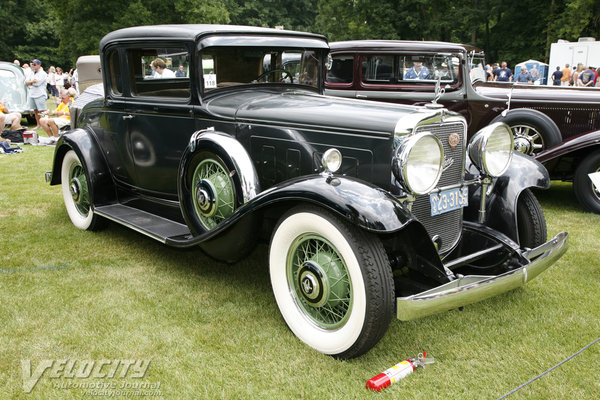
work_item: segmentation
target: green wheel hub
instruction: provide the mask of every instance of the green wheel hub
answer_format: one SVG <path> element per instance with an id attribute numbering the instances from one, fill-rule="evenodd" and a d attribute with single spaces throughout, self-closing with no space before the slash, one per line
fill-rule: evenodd
<path id="1" fill-rule="evenodd" d="M 352 288 L 347 268 L 343 260 L 333 245 L 323 238 L 313 234 L 300 236 L 293 244 L 288 254 L 287 267 L 287 275 L 288 283 L 299 306 L 312 321 L 321 328 L 330 330 L 339 328 L 344 325 L 350 314 L 352 303 Z"/>
<path id="2" fill-rule="evenodd" d="M 213 159 L 206 159 L 199 163 L 194 172 L 192 181 L 193 193 L 193 203 L 196 214 L 199 218 L 201 223 L 206 230 L 210 230 L 223 220 L 232 214 L 235 208 L 235 194 L 232 181 L 227 171 L 220 163 Z"/>
<path id="3" fill-rule="evenodd" d="M 85 172 L 81 164 L 74 164 L 69 173 L 69 190 L 76 209 L 81 215 L 85 217 L 89 214 L 90 206 L 90 199 Z"/>

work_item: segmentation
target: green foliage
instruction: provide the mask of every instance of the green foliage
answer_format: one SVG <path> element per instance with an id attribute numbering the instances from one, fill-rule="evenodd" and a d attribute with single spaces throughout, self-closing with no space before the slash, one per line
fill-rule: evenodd
<path id="1" fill-rule="evenodd" d="M 282 26 L 286 29 L 290 30 L 311 31 L 314 29 L 314 23 L 317 13 L 317 0 L 299 0 L 295 1 L 283 0 L 229 0 L 227 4 L 232 24 L 271 27 Z"/>

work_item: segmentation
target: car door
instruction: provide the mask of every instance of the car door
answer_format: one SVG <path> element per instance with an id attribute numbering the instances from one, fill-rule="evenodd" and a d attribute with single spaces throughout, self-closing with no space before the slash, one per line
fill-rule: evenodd
<path id="1" fill-rule="evenodd" d="M 194 100 L 191 76 L 192 58 L 188 46 L 177 44 L 148 44 L 143 47 L 128 48 L 126 54 L 129 77 L 129 96 L 121 118 L 127 123 L 127 152 L 135 171 L 135 186 L 143 193 L 153 196 L 176 199 L 177 191 L 177 170 L 179 162 L 192 134 L 197 129 L 194 117 Z M 159 65 L 163 65 L 162 76 L 158 75 Z M 183 66 L 184 74 L 174 74 Z"/>

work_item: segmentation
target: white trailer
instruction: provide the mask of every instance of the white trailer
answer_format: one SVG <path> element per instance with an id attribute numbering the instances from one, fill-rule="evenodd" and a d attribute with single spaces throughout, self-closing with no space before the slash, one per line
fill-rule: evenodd
<path id="1" fill-rule="evenodd" d="M 551 44 L 549 63 L 549 68 L 550 74 L 555 71 L 557 66 L 564 68 L 565 64 L 569 64 L 571 68 L 579 63 L 585 66 L 592 66 L 596 68 L 600 67 L 600 41 L 596 41 L 595 38 L 587 37 L 582 37 L 576 42 L 571 42 L 564 40 L 560 40 L 556 43 Z M 552 86 L 552 80 L 548 78 L 548 84 Z"/>

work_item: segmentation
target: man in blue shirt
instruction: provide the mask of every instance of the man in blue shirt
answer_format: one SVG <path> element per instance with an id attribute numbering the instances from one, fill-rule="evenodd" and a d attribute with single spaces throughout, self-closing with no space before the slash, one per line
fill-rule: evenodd
<path id="1" fill-rule="evenodd" d="M 422 60 L 414 60 L 413 63 L 413 67 L 408 70 L 405 74 L 404 79 L 430 79 L 430 73 L 428 68 L 424 66 Z"/>
<path id="2" fill-rule="evenodd" d="M 527 70 L 526 66 L 522 66 L 521 68 L 521 72 L 517 77 L 517 82 L 522 83 L 532 83 L 532 79 L 531 75 Z"/>
<path id="3" fill-rule="evenodd" d="M 507 64 L 504 60 L 501 64 L 502 68 L 499 68 L 494 71 L 494 76 L 495 74 L 494 81 L 512 82 L 513 78 L 511 70 L 507 66 Z"/>
<path id="4" fill-rule="evenodd" d="M 553 85 L 558 86 L 562 85 L 561 84 L 561 79 L 563 76 L 563 74 L 558 65 L 556 68 L 556 72 L 555 70 L 552 75 Z"/>

